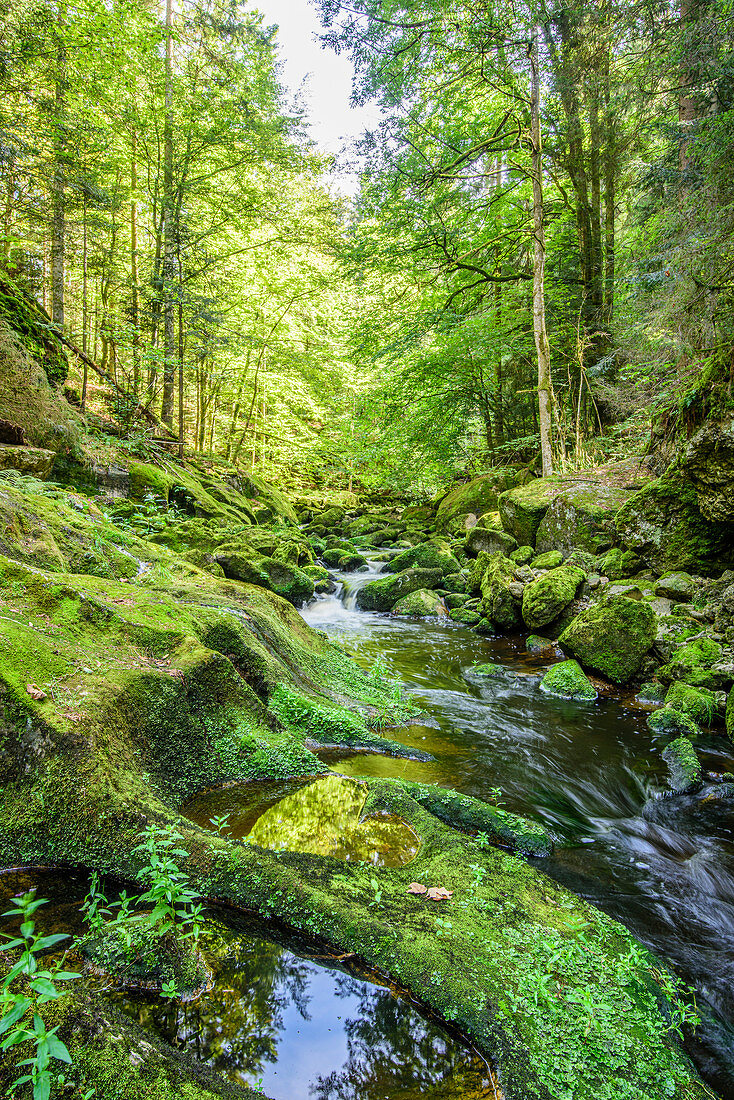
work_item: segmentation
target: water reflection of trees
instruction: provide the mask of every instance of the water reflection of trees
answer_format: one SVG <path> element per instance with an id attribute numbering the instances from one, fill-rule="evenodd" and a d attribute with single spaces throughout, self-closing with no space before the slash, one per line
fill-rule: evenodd
<path id="1" fill-rule="evenodd" d="M 207 1063 L 231 1080 L 243 1083 L 262 1074 L 264 1064 L 277 1062 L 279 1040 L 283 1031 L 285 1010 L 293 1004 L 304 1019 L 308 1020 L 308 980 L 313 967 L 276 944 L 247 938 L 230 942 L 216 967 L 216 983 L 214 989 L 194 1004 L 165 1007 L 159 1004 L 127 1004 L 141 1024 L 152 1028 L 174 1045 L 185 1049 L 196 1058 Z"/>
<path id="2" fill-rule="evenodd" d="M 385 989 L 373 988 L 351 978 L 338 978 L 339 996 L 358 998 L 359 1014 L 345 1021 L 344 1027 L 348 1042 L 348 1059 L 343 1069 L 320 1078 L 309 1088 L 314 1100 L 385 1100 L 389 1097 L 417 1100 L 434 1086 L 451 1078 L 456 1071 L 466 1067 L 468 1059 L 466 1052 L 443 1032 L 426 1020 L 406 1003 Z M 482 1095 L 462 1091 L 461 1096 Z M 477 1077 L 477 1086 L 481 1088 L 481 1079 Z"/>
<path id="3" fill-rule="evenodd" d="M 330 775 L 284 798 L 265 812 L 257 821 L 250 834 L 251 841 L 265 848 L 307 852 L 344 859 L 398 867 L 414 858 L 419 845 L 418 838 L 404 821 L 394 816 L 372 817 L 360 820 L 367 790 L 362 783 Z"/>

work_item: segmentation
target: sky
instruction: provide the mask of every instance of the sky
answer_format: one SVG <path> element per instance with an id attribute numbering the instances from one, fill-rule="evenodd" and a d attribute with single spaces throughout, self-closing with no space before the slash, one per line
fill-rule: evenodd
<path id="1" fill-rule="evenodd" d="M 316 10 L 308 0 L 251 0 L 251 6 L 262 12 L 268 24 L 279 24 L 278 38 L 283 65 L 283 81 L 294 93 L 301 88 L 305 79 L 304 98 L 309 110 L 312 137 L 321 149 L 334 154 L 341 152 L 345 143 L 359 136 L 362 131 L 374 124 L 378 116 L 375 106 L 352 108 L 349 103 L 353 72 L 351 61 L 346 55 L 337 55 L 330 49 L 322 49 L 317 37 L 323 29 Z M 330 179 L 334 186 L 346 194 L 355 194 L 358 180 L 354 174 L 340 172 Z"/>

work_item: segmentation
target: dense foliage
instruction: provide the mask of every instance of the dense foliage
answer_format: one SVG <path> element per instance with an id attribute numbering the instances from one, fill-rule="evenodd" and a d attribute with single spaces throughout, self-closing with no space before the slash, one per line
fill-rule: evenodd
<path id="1" fill-rule="evenodd" d="M 353 212 L 323 184 L 326 162 L 308 141 L 300 112 L 280 86 L 274 29 L 240 0 L 199 0 L 182 8 L 132 0 L 110 6 L 91 0 L 69 7 L 54 0 L 3 0 L 0 52 L 0 260 L 10 284 L 37 297 L 74 350 L 70 394 L 85 410 L 233 461 L 298 486 L 345 490 L 360 484 L 432 489 L 454 475 L 505 463 L 538 464 L 544 424 L 555 466 L 582 465 L 641 447 L 656 407 L 666 432 L 709 413 L 730 363 L 732 332 L 732 22 L 729 0 L 681 0 L 681 4 L 536 0 L 490 7 L 475 0 L 319 0 L 327 46 L 352 53 L 356 98 L 377 100 L 383 123 L 361 142 L 362 186 Z M 549 349 L 548 377 L 543 381 L 543 332 Z"/>

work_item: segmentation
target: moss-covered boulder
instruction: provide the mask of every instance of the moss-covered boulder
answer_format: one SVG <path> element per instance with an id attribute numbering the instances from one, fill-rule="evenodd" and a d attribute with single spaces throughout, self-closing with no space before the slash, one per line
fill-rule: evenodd
<path id="1" fill-rule="evenodd" d="M 528 545 L 518 547 L 508 555 L 513 562 L 520 566 L 527 565 L 530 563 L 535 556 L 535 551 L 533 547 Z"/>
<path id="2" fill-rule="evenodd" d="M 561 479 L 553 477 L 533 480 L 522 486 L 509 490 L 501 495 L 498 500 L 498 507 L 504 528 L 515 538 L 518 544 L 535 546 L 538 529 L 554 498 L 562 487 Z"/>
<path id="3" fill-rule="evenodd" d="M 670 570 L 689 570 L 706 573 L 713 565 L 734 564 L 734 528 L 732 524 L 705 519 L 699 508 L 695 489 L 676 469 L 649 484 L 629 499 L 618 512 L 615 523 L 618 536 L 625 545 L 639 555 L 647 565 L 660 573 Z"/>
<path id="4" fill-rule="evenodd" d="M 550 668 L 541 681 L 541 689 L 547 693 L 569 699 L 583 701 L 595 701 L 598 694 L 592 683 L 584 673 L 577 661 L 573 660 L 568 660 L 558 663 Z"/>
<path id="5" fill-rule="evenodd" d="M 699 688 L 677 681 L 670 686 L 665 697 L 665 704 L 689 716 L 700 725 L 711 726 L 715 719 L 718 707 L 716 694 L 705 688 Z"/>
<path id="6" fill-rule="evenodd" d="M 695 594 L 695 583 L 690 575 L 682 571 L 675 571 L 662 574 L 655 586 L 655 595 L 681 603 L 690 603 Z"/>
<path id="7" fill-rule="evenodd" d="M 445 617 L 447 613 L 445 604 L 437 593 L 426 589 L 418 589 L 399 600 L 392 609 L 392 614 L 421 618 Z"/>
<path id="8" fill-rule="evenodd" d="M 558 550 L 550 550 L 533 557 L 532 568 L 536 570 L 546 570 L 555 569 L 562 565 L 564 560 L 564 556 L 562 552 Z"/>
<path id="9" fill-rule="evenodd" d="M 702 732 L 693 718 L 672 706 L 665 705 L 651 713 L 647 720 L 648 727 L 656 734 L 660 736 L 669 736 L 684 735 L 690 739 L 696 740 Z"/>
<path id="10" fill-rule="evenodd" d="M 356 603 L 362 610 L 389 611 L 405 596 L 422 588 L 430 590 L 439 585 L 441 580 L 441 572 L 437 569 L 416 569 L 406 570 L 397 574 L 387 576 L 368 583 L 357 592 Z"/>
<path id="11" fill-rule="evenodd" d="M 222 569 L 226 577 L 246 583 L 260 585 L 284 597 L 297 607 L 308 601 L 314 595 L 315 585 L 311 577 L 295 565 L 280 561 L 273 557 L 258 557 L 235 550 L 221 548 L 216 555 L 216 560 Z"/>
<path id="12" fill-rule="evenodd" d="M 529 630 L 537 630 L 552 623 L 575 598 L 578 590 L 585 578 L 585 573 L 577 567 L 565 565 L 552 570 L 524 587 L 522 595 L 522 618 Z"/>
<path id="13" fill-rule="evenodd" d="M 481 609 L 489 620 L 497 627 L 504 630 L 516 629 L 520 622 L 518 605 L 510 589 L 514 579 L 515 565 L 499 551 L 488 556 L 486 565 L 481 582 Z"/>
<path id="14" fill-rule="evenodd" d="M 0 443 L 0 470 L 16 470 L 21 473 L 29 475 L 44 481 L 50 476 L 53 464 L 56 457 L 55 452 L 40 448 L 25 446 L 14 446 Z"/>
<path id="15" fill-rule="evenodd" d="M 554 645 L 553 639 L 540 635 L 532 634 L 527 637 L 525 642 L 527 651 L 532 654 L 544 652 Z"/>
<path id="16" fill-rule="evenodd" d="M 471 513 L 478 517 L 497 509 L 498 495 L 515 483 L 517 472 L 514 468 L 496 468 L 487 474 L 456 486 L 441 498 L 436 508 L 435 528 L 439 531 L 448 531 L 457 517 Z"/>
<path id="17" fill-rule="evenodd" d="M 398 554 L 384 565 L 382 572 L 389 573 L 397 573 L 413 568 L 440 570 L 442 575 L 451 575 L 460 572 L 460 565 L 447 543 L 442 540 L 420 542 Z"/>
<path id="18" fill-rule="evenodd" d="M 680 736 L 668 744 L 663 751 L 662 756 L 668 766 L 670 778 L 670 785 L 675 793 L 688 793 L 699 789 L 702 783 L 702 767 L 691 742 L 686 736 Z"/>
<path id="19" fill-rule="evenodd" d="M 471 557 L 475 557 L 482 552 L 491 553 L 499 552 L 508 555 L 517 548 L 516 540 L 510 535 L 503 531 L 481 526 L 477 526 L 467 533 L 464 544 L 465 553 Z"/>
<path id="20" fill-rule="evenodd" d="M 734 742 L 734 688 L 732 688 L 729 693 L 727 700 L 725 714 L 725 726 L 727 735 L 732 742 Z"/>
<path id="21" fill-rule="evenodd" d="M 711 418 L 689 441 L 682 459 L 683 473 L 695 488 L 698 503 L 702 516 L 711 521 L 725 522 L 734 525 L 734 417 L 730 414 L 718 420 Z"/>
<path id="22" fill-rule="evenodd" d="M 595 554 L 609 547 L 615 538 L 614 519 L 618 510 L 631 496 L 630 490 L 605 483 L 601 478 L 591 477 L 586 482 L 582 481 L 564 485 L 552 499 L 537 529 L 536 546 L 539 551 L 558 549 L 568 554 L 575 548 Z"/>
<path id="23" fill-rule="evenodd" d="M 648 604 L 617 595 L 608 601 L 600 601 L 581 611 L 559 637 L 559 643 L 565 652 L 575 658 L 585 667 L 593 670 L 615 683 L 626 683 L 639 670 L 645 657 L 655 640 L 657 632 L 657 616 Z"/>
<path id="24" fill-rule="evenodd" d="M 681 680 L 694 686 L 709 687 L 720 686 L 714 682 L 716 678 L 712 667 L 722 658 L 724 651 L 720 643 L 704 636 L 688 641 L 674 648 L 667 663 L 659 671 L 659 677 L 666 682 Z M 689 637 L 693 628 L 686 628 Z"/>

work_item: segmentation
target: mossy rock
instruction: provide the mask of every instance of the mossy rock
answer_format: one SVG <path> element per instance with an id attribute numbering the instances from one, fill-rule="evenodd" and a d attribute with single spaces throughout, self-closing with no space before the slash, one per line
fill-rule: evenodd
<path id="1" fill-rule="evenodd" d="M 666 705 L 650 714 L 647 720 L 648 727 L 655 733 L 659 735 L 673 735 L 682 734 L 689 738 L 697 739 L 700 735 L 701 731 L 696 722 L 687 714 L 670 706 Z"/>
<path id="2" fill-rule="evenodd" d="M 695 594 L 695 584 L 690 574 L 681 571 L 664 573 L 655 585 L 655 595 L 683 603 L 691 602 Z"/>
<path id="3" fill-rule="evenodd" d="M 430 590 L 439 585 L 441 580 L 441 572 L 437 569 L 409 569 L 402 572 L 384 577 L 368 583 L 357 592 L 356 603 L 362 610 L 389 611 L 405 596 L 422 588 Z"/>
<path id="4" fill-rule="evenodd" d="M 702 768 L 697 756 L 693 745 L 687 737 L 681 736 L 669 743 L 663 751 L 662 755 L 668 766 L 670 777 L 670 785 L 676 793 L 688 793 L 699 789 L 702 784 Z"/>
<path id="5" fill-rule="evenodd" d="M 513 467 L 496 469 L 467 483 L 457 485 L 442 497 L 437 506 L 435 524 L 437 531 L 444 531 L 449 529 L 456 517 L 472 513 L 478 516 L 497 509 L 499 494 L 515 483 L 517 472 Z"/>
<path id="6" fill-rule="evenodd" d="M 28 354 L 41 364 L 48 380 L 52 385 L 61 386 L 67 380 L 69 367 L 66 353 L 63 346 L 53 333 L 53 325 L 50 317 L 42 306 L 18 287 L 4 275 L 0 280 L 0 317 L 17 335 Z"/>
<path id="7" fill-rule="evenodd" d="M 311 599 L 314 593 L 315 585 L 311 577 L 296 566 L 277 560 L 273 557 L 259 557 L 221 548 L 215 557 L 226 577 L 250 584 L 260 585 L 282 596 L 295 605 L 299 606 Z"/>
<path id="8" fill-rule="evenodd" d="M 474 558 L 482 552 L 491 554 L 499 551 L 507 556 L 517 548 L 516 540 L 504 531 L 478 526 L 468 532 L 464 542 L 464 548 L 467 555 Z"/>
<path id="9" fill-rule="evenodd" d="M 640 569 L 641 563 L 639 557 L 630 551 L 624 551 L 616 546 L 598 559 L 596 567 L 597 571 L 611 580 L 616 581 L 631 577 Z"/>
<path id="10" fill-rule="evenodd" d="M 460 564 L 452 553 L 447 543 L 440 541 L 425 541 L 417 544 L 397 555 L 385 564 L 382 571 L 386 573 L 398 573 L 411 568 L 440 570 L 443 576 L 460 573 Z"/>
<path id="11" fill-rule="evenodd" d="M 533 631 L 551 624 L 575 598 L 579 587 L 585 579 L 584 571 L 574 566 L 562 566 L 552 570 L 524 587 L 522 598 L 522 617 L 527 627 Z"/>
<path id="12" fill-rule="evenodd" d="M 440 596 L 435 592 L 425 589 L 418 589 L 399 600 L 392 609 L 391 614 L 422 618 L 442 617 L 446 615 L 446 608 Z"/>
<path id="13" fill-rule="evenodd" d="M 510 559 L 518 565 L 521 566 L 529 564 L 535 555 L 535 551 L 533 547 L 528 545 L 520 546 L 509 554 Z"/>
<path id="14" fill-rule="evenodd" d="M 581 611 L 559 637 L 559 643 L 564 652 L 575 658 L 586 668 L 590 668 L 615 683 L 622 684 L 628 682 L 641 666 L 645 657 L 655 640 L 657 632 L 657 617 L 649 605 L 620 595 L 608 601 L 601 601 Z"/>
<path id="15" fill-rule="evenodd" d="M 555 569 L 562 565 L 564 560 L 564 556 L 562 552 L 558 550 L 550 550 L 536 556 L 532 562 L 532 568 L 536 570 L 548 570 Z"/>
<path id="16" fill-rule="evenodd" d="M 54 461 L 56 457 L 55 452 L 35 447 L 0 444 L 0 470 L 16 470 L 20 473 L 44 480 L 50 477 Z"/>
<path id="17" fill-rule="evenodd" d="M 554 645 L 554 641 L 552 639 L 534 634 L 530 634 L 527 638 L 525 643 L 527 651 L 533 654 L 542 652 L 548 649 Z"/>
<path id="18" fill-rule="evenodd" d="M 457 594 L 467 594 L 467 578 L 461 573 L 451 573 L 442 577 L 442 586 L 449 592 Z"/>
<path id="19" fill-rule="evenodd" d="M 614 519 L 619 509 L 631 496 L 630 490 L 607 484 L 599 477 L 590 476 L 587 482 L 564 484 L 553 497 L 538 527 L 535 543 L 540 552 L 557 549 L 567 554 L 576 549 L 596 554 L 609 547 L 615 538 Z"/>
<path id="20" fill-rule="evenodd" d="M 665 699 L 666 689 L 664 685 L 653 681 L 642 683 L 636 696 L 637 701 L 643 703 L 657 705 L 662 705 Z"/>
<path id="21" fill-rule="evenodd" d="M 535 546 L 538 529 L 552 501 L 561 488 L 561 479 L 552 477 L 536 479 L 502 494 L 498 500 L 498 507 L 504 528 L 515 538 L 518 544 Z"/>
<path id="22" fill-rule="evenodd" d="M 140 501 L 144 500 L 149 493 L 167 504 L 172 482 L 171 476 L 158 467 L 148 463 L 136 462 L 129 465 L 129 488 L 130 496 L 133 500 Z"/>
<path id="23" fill-rule="evenodd" d="M 734 526 L 730 523 L 714 522 L 707 519 L 700 513 L 695 488 L 675 469 L 646 486 L 627 501 L 618 512 L 615 522 L 618 538 L 659 574 L 669 570 L 691 570 L 705 573 L 713 566 L 734 565 Z"/>
<path id="24" fill-rule="evenodd" d="M 516 602 L 509 587 L 513 583 L 515 568 L 514 564 L 500 552 L 488 555 L 481 583 L 481 609 L 495 626 L 505 630 L 513 630 L 520 624 L 520 617 Z"/>
<path id="25" fill-rule="evenodd" d="M 727 735 L 732 742 L 734 742 L 734 687 L 729 692 L 727 699 L 725 714 L 725 726 Z"/>
<path id="26" fill-rule="evenodd" d="M 704 637 L 695 639 L 681 646 L 674 651 L 666 667 L 670 679 L 679 679 L 692 683 L 697 682 L 697 674 L 710 670 L 713 664 L 721 659 L 724 650 L 720 643 L 708 638 Z M 703 685 L 699 676 L 698 681 Z"/>
<path id="27" fill-rule="evenodd" d="M 450 612 L 450 618 L 455 622 L 468 627 L 476 626 L 482 618 L 481 614 L 474 610 L 466 608 L 458 608 Z"/>
<path id="28" fill-rule="evenodd" d="M 665 697 L 665 704 L 689 716 L 699 725 L 711 726 L 715 719 L 717 711 L 717 700 L 714 693 L 704 688 L 697 688 L 678 681 L 670 686 Z"/>
<path id="29" fill-rule="evenodd" d="M 567 660 L 553 666 L 548 671 L 541 682 L 541 689 L 547 693 L 568 699 L 583 701 L 595 701 L 598 693 L 585 674 L 576 660 Z"/>
<path id="30" fill-rule="evenodd" d="M 484 663 L 473 665 L 470 670 L 472 674 L 484 677 L 496 678 L 504 676 L 504 670 L 501 665 L 491 662 L 484 662 Z"/>

